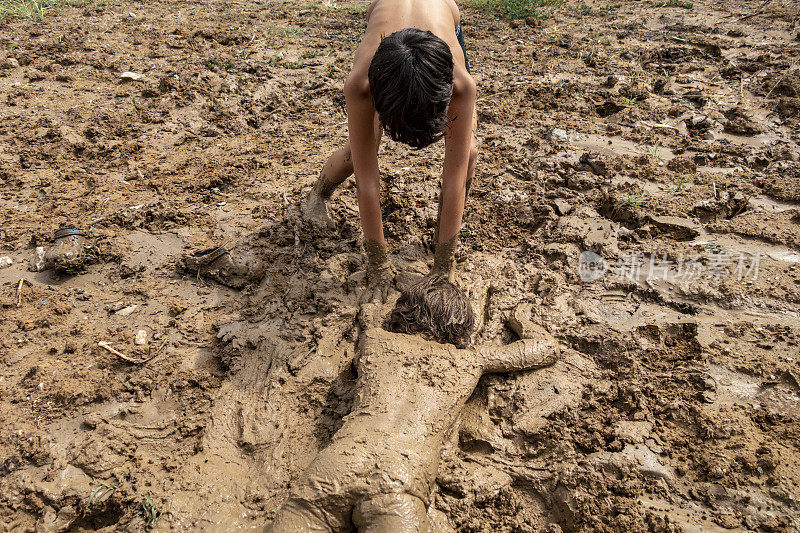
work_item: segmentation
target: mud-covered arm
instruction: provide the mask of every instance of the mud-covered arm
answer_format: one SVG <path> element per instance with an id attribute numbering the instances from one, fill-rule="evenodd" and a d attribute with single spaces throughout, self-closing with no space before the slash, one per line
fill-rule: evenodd
<path id="1" fill-rule="evenodd" d="M 556 362 L 560 353 L 557 341 L 551 336 L 544 335 L 534 339 L 525 339 L 503 346 L 477 346 L 476 350 L 483 373 L 501 373 L 528 370 L 547 366 Z"/>

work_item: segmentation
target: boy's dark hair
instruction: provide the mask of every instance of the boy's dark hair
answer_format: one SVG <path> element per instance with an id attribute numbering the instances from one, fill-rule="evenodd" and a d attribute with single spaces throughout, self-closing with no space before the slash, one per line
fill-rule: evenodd
<path id="1" fill-rule="evenodd" d="M 428 276 L 404 290 L 387 321 L 386 329 L 394 332 L 412 334 L 421 334 L 424 338 L 442 343 L 451 343 L 460 348 L 467 348 L 474 326 L 474 314 L 471 304 L 459 288 L 442 276 Z"/>
<path id="2" fill-rule="evenodd" d="M 443 132 L 449 121 L 446 112 L 449 105 L 453 87 L 453 60 L 449 45 L 431 32 L 413 28 L 406 28 L 383 38 L 370 64 L 368 76 L 373 105 L 379 115 L 380 122 L 384 130 L 392 139 L 409 145 L 415 148 L 424 148 L 443 137 Z"/>

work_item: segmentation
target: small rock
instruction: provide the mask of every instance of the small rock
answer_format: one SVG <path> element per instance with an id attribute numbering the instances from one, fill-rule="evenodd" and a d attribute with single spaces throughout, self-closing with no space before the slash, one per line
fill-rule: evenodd
<path id="1" fill-rule="evenodd" d="M 716 140 L 716 134 L 712 131 L 710 130 L 708 131 L 702 135 L 702 139 L 711 141 Z"/>
<path id="2" fill-rule="evenodd" d="M 573 210 L 573 206 L 566 201 L 560 198 L 554 200 L 553 203 L 557 213 L 561 216 L 568 215 Z"/>
<path id="3" fill-rule="evenodd" d="M 31 81 L 39 81 L 45 78 L 45 75 L 39 70 L 34 68 L 30 68 L 25 73 L 25 77 Z"/>
<path id="4" fill-rule="evenodd" d="M 134 344 L 140 346 L 146 344 L 147 340 L 147 331 L 145 330 L 138 330 L 135 336 L 134 340 Z"/>
<path id="5" fill-rule="evenodd" d="M 132 314 L 137 308 L 138 306 L 134 304 L 123 308 L 115 312 L 116 315 L 121 316 L 128 316 Z"/>
<path id="6" fill-rule="evenodd" d="M 652 423 L 645 421 L 619 421 L 614 429 L 614 435 L 624 442 L 636 444 L 643 443 L 647 437 L 651 434 L 653 425 Z"/>
<path id="7" fill-rule="evenodd" d="M 12 57 L 11 57 L 4 59 L 6 60 L 1 63 L 0 62 L 0 67 L 6 69 L 18 68 L 20 65 L 17 59 Z"/>
<path id="8" fill-rule="evenodd" d="M 4 256 L 0 257 L 0 269 L 7 267 L 13 264 L 13 260 L 9 257 L 7 256 Z"/>
<path id="9" fill-rule="evenodd" d="M 45 268 L 45 259 L 46 251 L 44 247 L 40 246 L 41 247 L 36 247 L 31 257 L 30 265 L 29 270 L 36 272 L 42 272 Z"/>
<path id="10" fill-rule="evenodd" d="M 87 140 L 70 127 L 66 126 L 61 126 L 59 129 L 59 133 L 61 137 L 69 146 L 75 150 L 83 150 L 87 144 Z"/>
<path id="11" fill-rule="evenodd" d="M 134 72 L 126 71 L 119 75 L 121 80 L 126 81 L 138 81 L 144 79 L 144 75 Z"/>
<path id="12" fill-rule="evenodd" d="M 688 241 L 692 240 L 698 236 L 700 232 L 700 228 L 691 220 L 683 217 L 665 216 L 649 216 L 650 220 L 654 227 L 678 241 Z"/>
<path id="13" fill-rule="evenodd" d="M 560 143 L 568 141 L 568 136 L 566 130 L 556 128 L 551 131 L 549 138 L 551 141 Z"/>

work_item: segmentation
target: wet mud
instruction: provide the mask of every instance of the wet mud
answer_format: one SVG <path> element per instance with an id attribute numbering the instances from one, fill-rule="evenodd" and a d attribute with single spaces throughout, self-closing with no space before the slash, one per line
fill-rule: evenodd
<path id="1" fill-rule="evenodd" d="M 277 516 L 316 459 L 336 450 L 361 404 L 367 368 L 358 366 L 369 331 L 359 313 L 367 272 L 352 179 L 326 205 L 333 225 L 305 223 L 299 212 L 328 154 L 346 140 L 342 86 L 364 26 L 365 3 L 109 2 L 66 8 L 39 21 L 0 21 L 0 524 L 9 531 L 262 530 Z M 485 375 L 460 391 L 451 427 L 438 433 L 439 467 L 426 473 L 425 515 L 432 523 L 461 532 L 576 531 L 796 531 L 800 522 L 800 386 L 798 382 L 800 277 L 798 11 L 793 2 L 734 2 L 565 2 L 551 17 L 506 22 L 464 6 L 462 22 L 478 91 L 479 158 L 455 258 L 456 282 L 475 308 L 474 346 L 507 346 L 544 328 L 562 347 L 561 359 L 542 370 Z M 398 273 L 423 277 L 432 267 L 442 147 L 415 151 L 386 140 L 380 151 L 388 255 Z M 29 270 L 31 256 L 65 226 L 90 230 L 96 254 L 68 272 Z M 235 289 L 218 284 L 209 271 L 186 271 L 180 258 L 222 244 L 247 253 L 259 270 Z M 447 370 L 436 367 L 414 383 L 432 383 Z M 363 514 L 398 503 L 379 501 Z"/>

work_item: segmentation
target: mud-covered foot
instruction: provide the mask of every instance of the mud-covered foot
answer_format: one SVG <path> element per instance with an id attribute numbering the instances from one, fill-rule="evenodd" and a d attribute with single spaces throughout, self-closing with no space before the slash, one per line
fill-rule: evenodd
<path id="1" fill-rule="evenodd" d="M 223 285 L 236 289 L 240 289 L 261 279 L 265 272 L 265 265 L 263 261 L 254 251 L 242 250 L 227 250 L 223 245 L 197 252 L 183 257 L 182 262 L 183 271 L 213 279 Z"/>
<path id="2" fill-rule="evenodd" d="M 332 228 L 334 224 L 331 218 L 328 210 L 327 201 L 320 193 L 312 189 L 302 206 L 301 212 L 304 219 L 310 222 L 315 226 L 322 228 Z"/>
<path id="3" fill-rule="evenodd" d="M 86 231 L 78 228 L 63 228 L 56 231 L 52 240 L 52 244 L 46 248 L 43 255 L 34 257 L 31 269 L 39 271 L 51 269 L 60 272 L 78 272 L 86 265 L 91 262 L 93 248 L 88 241 Z"/>

